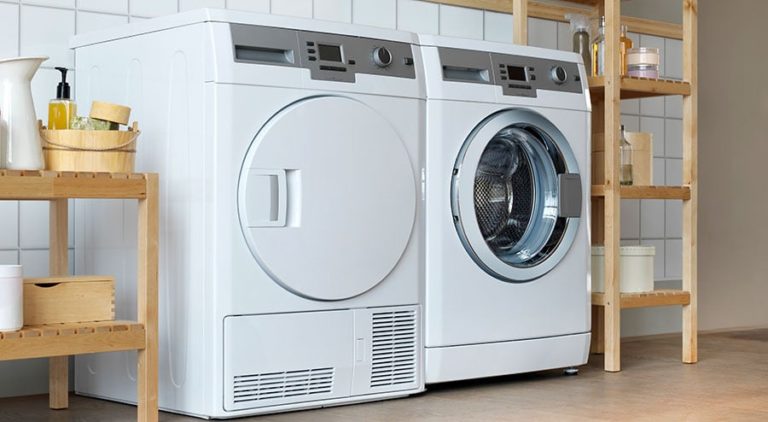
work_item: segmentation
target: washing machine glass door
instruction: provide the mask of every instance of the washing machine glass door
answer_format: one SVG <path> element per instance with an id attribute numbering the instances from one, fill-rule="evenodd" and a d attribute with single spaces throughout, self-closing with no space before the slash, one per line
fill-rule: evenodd
<path id="1" fill-rule="evenodd" d="M 406 146 L 390 122 L 369 106 L 357 100 L 343 97 L 324 96 L 305 99 L 280 110 L 255 136 L 245 158 L 239 179 L 238 206 L 242 229 L 249 248 L 263 270 L 285 289 L 303 297 L 319 300 L 342 300 L 362 294 L 382 282 L 398 263 L 409 242 L 416 215 L 416 178 Z"/>
<path id="2" fill-rule="evenodd" d="M 517 109 L 503 111 L 489 117 L 478 125 L 464 143 L 456 162 L 452 179 L 452 209 L 455 226 L 465 248 L 475 262 L 491 275 L 504 281 L 521 282 L 533 280 L 547 273 L 565 256 L 575 237 L 581 213 L 582 199 L 581 181 L 575 157 L 566 139 L 553 123 L 534 111 Z"/>

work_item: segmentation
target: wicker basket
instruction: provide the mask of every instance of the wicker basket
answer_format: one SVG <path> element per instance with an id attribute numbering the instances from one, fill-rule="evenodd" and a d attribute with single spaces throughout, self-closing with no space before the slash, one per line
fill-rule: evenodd
<path id="1" fill-rule="evenodd" d="M 48 130 L 40 124 L 40 131 L 43 142 L 43 150 L 47 169 L 57 171 L 101 172 L 120 173 L 132 173 L 134 169 L 137 139 L 140 134 L 137 121 L 132 126 L 126 131 L 104 130 Z"/>

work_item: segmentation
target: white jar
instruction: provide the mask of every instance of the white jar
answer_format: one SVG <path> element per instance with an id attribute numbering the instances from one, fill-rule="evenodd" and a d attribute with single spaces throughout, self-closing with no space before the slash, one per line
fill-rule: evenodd
<path id="1" fill-rule="evenodd" d="M 0 265 L 0 331 L 13 331 L 20 330 L 23 326 L 23 287 L 22 266 L 18 265 Z"/>
<path id="2" fill-rule="evenodd" d="M 620 248 L 620 293 L 632 293 L 654 291 L 654 266 L 655 248 L 652 246 L 625 246 Z M 605 248 L 602 246 L 592 246 L 592 292 L 605 292 L 605 286 L 604 267 L 605 265 Z"/>

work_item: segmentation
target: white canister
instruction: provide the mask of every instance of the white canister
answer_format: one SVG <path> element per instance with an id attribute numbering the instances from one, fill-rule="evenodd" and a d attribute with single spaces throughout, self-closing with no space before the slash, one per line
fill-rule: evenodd
<path id="1" fill-rule="evenodd" d="M 13 331 L 20 330 L 23 326 L 23 286 L 22 267 L 19 265 L 0 265 L 0 331 Z"/>
<path id="2" fill-rule="evenodd" d="M 654 266 L 655 248 L 652 246 L 626 246 L 620 248 L 620 292 L 625 293 L 647 292 L 654 290 Z M 604 275 L 605 263 L 605 250 L 603 246 L 594 246 L 592 249 L 592 292 L 605 292 L 605 279 Z"/>

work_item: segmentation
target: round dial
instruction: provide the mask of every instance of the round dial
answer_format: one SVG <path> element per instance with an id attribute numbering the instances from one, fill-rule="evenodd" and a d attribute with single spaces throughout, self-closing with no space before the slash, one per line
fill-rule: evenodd
<path id="1" fill-rule="evenodd" d="M 551 79 L 557 84 L 562 84 L 567 81 L 568 75 L 565 69 L 561 66 L 556 66 L 551 69 Z"/>
<path id="2" fill-rule="evenodd" d="M 376 47 L 373 52 L 373 60 L 376 65 L 380 67 L 385 67 L 389 66 L 392 62 L 392 55 L 390 51 L 385 47 Z"/>

